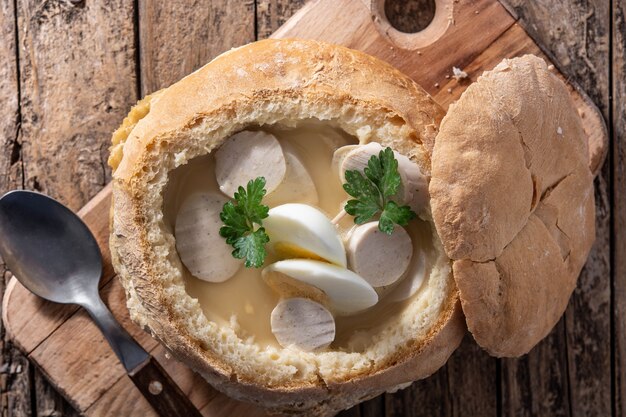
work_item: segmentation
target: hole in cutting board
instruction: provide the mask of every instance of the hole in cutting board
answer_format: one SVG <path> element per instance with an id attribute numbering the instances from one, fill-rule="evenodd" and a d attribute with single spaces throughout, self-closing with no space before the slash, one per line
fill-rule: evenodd
<path id="1" fill-rule="evenodd" d="M 431 23 L 435 16 L 436 6 L 435 0 L 384 0 L 384 12 L 387 19 L 392 26 L 399 31 L 405 33 L 416 33 L 426 28 Z"/>
<path id="2" fill-rule="evenodd" d="M 454 11 L 457 0 L 369 0 L 373 23 L 382 37 L 388 40 L 391 45 L 403 49 L 412 51 L 432 45 L 444 35 L 454 20 Z"/>

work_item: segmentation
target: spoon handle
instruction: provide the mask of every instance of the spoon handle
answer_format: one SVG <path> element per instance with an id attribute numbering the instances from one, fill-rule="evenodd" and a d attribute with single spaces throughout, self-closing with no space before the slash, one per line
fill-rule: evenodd
<path id="1" fill-rule="evenodd" d="M 118 357 L 127 372 L 131 371 L 141 364 L 147 361 L 150 355 L 133 339 L 119 323 L 104 303 L 99 296 L 97 297 L 91 297 L 88 303 L 83 306 L 104 335 L 112 349 Z"/>
<path id="2" fill-rule="evenodd" d="M 153 408 L 161 417 L 201 417 L 200 413 L 178 386 L 163 369 L 158 362 L 135 341 L 118 322 L 98 296 L 93 302 L 83 306 L 88 312 L 101 331 L 124 366 L 130 378 Z"/>

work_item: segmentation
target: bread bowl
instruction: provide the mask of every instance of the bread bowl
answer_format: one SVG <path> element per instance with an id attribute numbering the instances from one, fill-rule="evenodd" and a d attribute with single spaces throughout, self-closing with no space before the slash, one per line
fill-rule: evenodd
<path id="1" fill-rule="evenodd" d="M 110 246 L 114 265 L 126 290 L 131 318 L 162 342 L 173 355 L 195 369 L 216 388 L 237 399 L 257 403 L 275 413 L 327 416 L 386 391 L 393 391 L 437 371 L 456 348 L 466 331 L 466 321 L 479 344 L 495 355 L 508 356 L 523 354 L 543 337 L 560 317 L 593 239 L 593 197 L 582 128 L 562 85 L 538 58 L 529 57 L 508 61 L 476 83 L 447 114 L 414 82 L 384 62 L 359 52 L 321 42 L 289 40 L 266 40 L 229 51 L 181 81 L 140 101 L 115 133 L 109 162 L 114 171 Z M 375 142 L 396 152 L 397 159 L 407 158 L 430 183 L 430 195 L 423 189 L 415 195 L 421 200 L 411 233 L 415 249 L 407 275 L 424 277 L 420 280 L 405 279 L 395 287 L 411 295 L 400 298 L 394 288 L 376 287 L 379 300 L 390 300 L 348 317 L 335 317 L 338 335 L 327 349 L 309 351 L 275 344 L 268 333 L 270 311 L 282 298 L 302 296 L 323 304 L 331 291 L 305 289 L 285 279 L 269 286 L 251 269 L 225 282 L 198 285 L 178 256 L 174 222 L 181 203 L 176 193 L 195 182 L 193 168 L 204 175 L 223 144 L 242 131 L 261 131 L 278 137 L 283 150 L 294 144 L 306 144 L 305 152 L 316 156 L 320 170 L 307 166 L 315 184 L 317 201 L 308 194 L 300 197 L 325 209 L 329 219 L 332 215 L 327 189 L 333 154 L 340 147 Z M 535 187 L 539 195 L 524 193 L 512 206 L 518 214 L 506 237 L 497 233 L 511 223 L 506 215 L 484 223 L 493 230 L 482 239 L 479 232 L 484 225 L 463 208 L 465 198 L 471 207 L 500 208 L 501 196 L 491 194 L 488 179 L 494 178 L 497 192 L 509 191 L 497 181 L 499 169 L 508 169 L 504 162 L 531 164 L 546 148 L 542 141 L 552 140 L 547 130 L 537 137 L 538 146 L 525 149 L 500 150 L 496 145 L 502 133 L 495 117 L 482 125 L 489 112 L 475 122 L 472 108 L 482 115 L 481 104 L 495 104 L 490 109 L 510 121 L 511 100 L 518 96 L 522 113 L 532 104 L 557 116 L 561 134 L 573 143 L 552 156 L 556 165 L 526 176 L 542 181 Z M 521 266 L 525 243 L 532 245 L 534 233 L 551 243 L 550 262 Z M 522 296 L 518 306 L 536 305 L 539 312 L 528 316 L 540 329 L 527 336 L 517 310 L 508 308 L 519 292 Z M 559 98 L 555 104 L 533 92 L 518 95 L 511 86 L 527 75 L 533 80 L 523 87 L 540 86 Z M 482 267 L 493 277 L 502 263 L 510 289 L 493 298 L 493 281 L 483 282 Z M 528 294 L 548 272 L 569 285 L 545 288 L 545 299 L 532 299 Z M 568 181 L 551 181 L 554 168 L 564 176 L 570 167 L 577 190 L 564 189 Z M 499 100 L 479 96 L 484 82 L 503 92 Z M 482 142 L 473 143 L 459 127 L 465 123 L 482 134 Z M 472 175 L 481 161 L 500 158 L 504 163 L 483 165 L 484 180 Z M 558 228 L 573 239 L 554 250 Z M 468 174 L 474 183 L 459 182 L 450 165 Z M 506 330 L 489 327 L 488 318 L 501 317 Z M 576 214 L 579 208 L 584 231 L 570 229 Z M 229 301 L 238 314 L 226 319 L 215 312 L 229 310 Z M 246 320 L 246 315 L 269 318 L 263 326 Z M 559 300 L 547 314 L 540 314 L 550 298 Z M 563 261 L 561 249 L 575 246 L 572 256 Z M 283 272 L 297 264 L 321 261 L 286 261 Z M 518 187 L 511 180 L 519 171 L 507 177 L 511 189 Z M 509 241 L 522 248 L 507 251 Z M 533 126 L 523 126 L 532 135 Z"/>

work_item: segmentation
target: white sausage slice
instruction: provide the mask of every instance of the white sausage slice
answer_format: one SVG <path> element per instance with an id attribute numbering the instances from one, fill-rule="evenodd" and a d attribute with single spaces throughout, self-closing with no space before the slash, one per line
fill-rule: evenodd
<path id="1" fill-rule="evenodd" d="M 423 250 L 417 249 L 418 253 L 413 255 L 418 257 L 413 262 L 405 278 L 389 291 L 385 298 L 389 301 L 394 302 L 399 302 L 407 299 L 414 295 L 421 287 L 425 279 L 426 267 L 426 256 Z"/>
<path id="2" fill-rule="evenodd" d="M 313 181 L 307 170 L 300 160 L 295 151 L 287 144 L 283 143 L 283 150 L 286 166 L 286 171 L 283 182 L 279 185 L 275 191 L 267 195 L 264 204 L 272 207 L 291 202 L 295 202 L 312 205 L 318 205 L 318 195 L 317 190 Z"/>
<path id="3" fill-rule="evenodd" d="M 398 203 L 403 204 L 408 204 L 414 211 L 419 212 L 423 210 L 428 204 L 429 199 L 427 178 L 421 172 L 419 166 L 403 155 L 394 151 L 394 155 L 398 163 L 398 170 L 401 177 L 401 184 L 397 193 Z M 357 170 L 362 172 L 367 165 L 370 158 L 374 155 L 378 155 L 380 151 L 384 149 L 379 143 L 373 142 L 364 145 L 348 145 L 335 150 L 333 162 L 338 168 L 341 181 L 345 183 L 345 172 L 348 170 Z"/>
<path id="4" fill-rule="evenodd" d="M 215 168 L 216 178 L 221 191 L 232 198 L 239 186 L 245 187 L 248 181 L 261 176 L 265 178 L 267 194 L 271 193 L 283 182 L 287 168 L 284 154 L 280 144 L 274 136 L 266 132 L 260 131 L 241 131 L 228 139 L 217 151 L 215 155 L 216 166 Z"/>
<path id="5" fill-rule="evenodd" d="M 232 249 L 219 234 L 219 230 L 222 225 L 219 214 L 228 199 L 216 192 L 193 193 L 184 200 L 176 216 L 175 229 L 176 248 L 183 263 L 194 277 L 211 282 L 222 282 L 233 276 L 241 266 L 241 262 L 231 256 Z"/>
<path id="6" fill-rule="evenodd" d="M 294 346 L 305 351 L 314 351 L 328 347 L 335 338 L 335 322 L 331 313 L 322 305 L 306 298 L 289 298 L 280 301 L 271 313 L 271 329 L 280 345 L 284 347 Z"/>
<path id="7" fill-rule="evenodd" d="M 281 273 L 301 282 L 315 287 L 323 291 L 327 298 L 328 304 L 334 313 L 344 315 L 352 314 L 364 310 L 378 303 L 378 295 L 371 285 L 357 274 L 345 268 L 324 262 L 306 259 L 290 259 L 274 263 L 263 269 L 262 274 L 266 282 L 279 281 Z"/>
<path id="8" fill-rule="evenodd" d="M 343 171 L 341 169 L 343 162 L 350 152 L 354 150 L 363 145 L 346 145 L 338 148 L 334 151 L 331 166 L 333 170 L 340 174 L 340 178 L 343 183 L 345 180 L 343 175 Z"/>
<path id="9" fill-rule="evenodd" d="M 396 226 L 392 235 L 387 235 L 378 229 L 378 222 L 370 222 L 356 227 L 350 237 L 347 247 L 347 252 L 349 267 L 374 287 L 388 286 L 394 283 L 404 275 L 410 263 L 413 250 L 411 238 L 403 227 Z"/>

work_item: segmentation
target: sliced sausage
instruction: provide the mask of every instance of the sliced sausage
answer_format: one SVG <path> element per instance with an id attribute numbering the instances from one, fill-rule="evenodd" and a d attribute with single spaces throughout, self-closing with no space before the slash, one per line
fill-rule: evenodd
<path id="1" fill-rule="evenodd" d="M 286 347 L 293 346 L 305 351 L 314 351 L 326 348 L 331 344 L 335 337 L 335 322 L 331 313 L 321 304 L 306 298 L 290 298 L 281 300 L 271 313 L 271 329 L 280 345 Z"/>
<path id="2" fill-rule="evenodd" d="M 222 224 L 219 214 L 228 199 L 217 192 L 203 192 L 189 195 L 183 202 L 178 212 L 175 223 L 175 229 L 176 249 L 181 260 L 192 275 L 203 280 L 211 282 L 222 282 L 233 276 L 241 266 L 241 262 L 231 256 L 232 249 L 219 234 L 219 230 Z"/>
<path id="3" fill-rule="evenodd" d="M 410 267 L 404 279 L 388 291 L 388 295 L 385 296 L 386 300 L 393 302 L 398 302 L 403 301 L 413 296 L 422 286 L 424 282 L 426 273 L 426 256 L 423 250 L 416 250 L 416 253 L 412 256 L 415 258 Z"/>
<path id="4" fill-rule="evenodd" d="M 349 268 L 359 275 L 374 287 L 388 286 L 399 280 L 405 273 L 410 263 L 413 250 L 411 238 L 403 227 L 396 226 L 392 234 L 388 235 L 380 231 L 378 227 L 378 222 L 370 222 L 356 227 L 350 236 L 347 247 L 347 253 Z"/>
<path id="5" fill-rule="evenodd" d="M 268 195 L 274 191 L 283 181 L 285 176 L 287 167 L 282 148 L 275 136 L 263 131 L 249 131 L 245 130 L 231 136 L 217 151 L 215 155 L 215 168 L 216 178 L 221 191 L 232 198 L 239 186 L 245 186 L 249 181 L 258 177 L 264 177 L 266 181 L 266 190 Z"/>
<path id="6" fill-rule="evenodd" d="M 271 207 L 287 203 L 300 203 L 314 205 L 318 205 L 318 195 L 316 187 L 308 171 L 301 161 L 294 149 L 285 142 L 282 147 L 286 165 L 286 171 L 283 182 L 273 192 L 268 194 L 264 202 Z"/>

